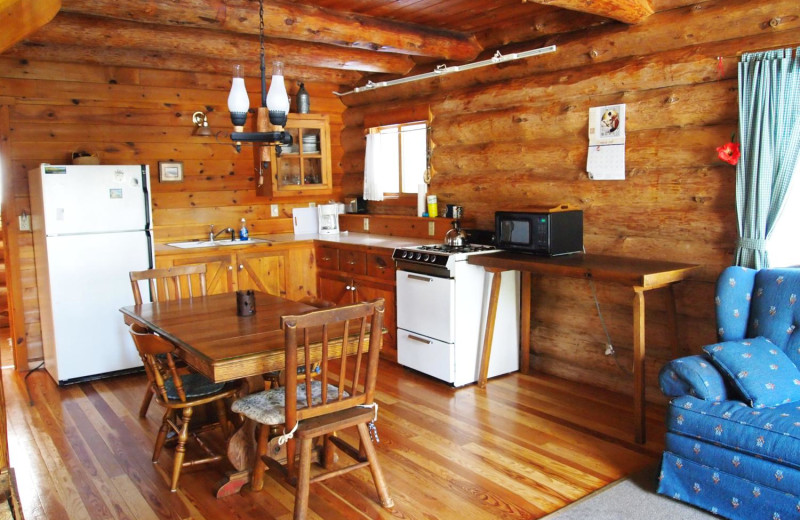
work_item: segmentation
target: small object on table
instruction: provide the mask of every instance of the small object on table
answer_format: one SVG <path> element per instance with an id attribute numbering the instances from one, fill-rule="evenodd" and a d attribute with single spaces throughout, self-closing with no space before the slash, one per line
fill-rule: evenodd
<path id="1" fill-rule="evenodd" d="M 252 316 L 255 312 L 255 295 L 252 290 L 242 291 L 241 290 L 236 292 L 237 306 L 237 316 Z"/>

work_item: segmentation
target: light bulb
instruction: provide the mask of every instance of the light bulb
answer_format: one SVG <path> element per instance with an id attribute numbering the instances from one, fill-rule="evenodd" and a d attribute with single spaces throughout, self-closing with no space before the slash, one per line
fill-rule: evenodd
<path id="1" fill-rule="evenodd" d="M 274 125 L 282 126 L 285 125 L 287 115 L 289 111 L 289 98 L 284 84 L 283 67 L 282 62 L 276 61 L 273 65 L 273 73 L 269 90 L 267 94 L 267 106 L 269 113 L 270 122 Z"/>
<path id="2" fill-rule="evenodd" d="M 231 116 L 232 123 L 237 131 L 242 131 L 245 123 L 250 104 L 244 81 L 243 66 L 239 64 L 233 66 L 232 86 L 228 98 L 228 106 Z"/>

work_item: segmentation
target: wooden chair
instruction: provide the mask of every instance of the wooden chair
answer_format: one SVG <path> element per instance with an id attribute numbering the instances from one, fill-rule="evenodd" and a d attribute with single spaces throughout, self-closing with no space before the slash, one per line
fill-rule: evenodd
<path id="1" fill-rule="evenodd" d="M 370 467 L 378 496 L 383 506 L 389 508 L 393 506 L 367 426 L 377 418 L 377 405 L 374 396 L 382 334 L 384 299 L 368 302 L 316 310 L 304 314 L 281 317 L 281 326 L 285 333 L 286 371 L 286 386 L 250 395 L 237 400 L 231 409 L 262 425 L 258 434 L 257 454 L 252 477 L 252 489 L 262 489 L 266 465 L 270 460 L 267 452 L 269 427 L 284 424 L 283 440 L 287 441 L 287 472 L 290 482 L 296 483 L 294 519 L 306 519 L 310 484 L 366 466 Z M 325 471 L 311 478 L 312 446 L 316 438 L 323 438 Z M 298 384 L 298 362 L 309 371 L 316 360 L 320 362 L 320 374 L 309 383 Z M 336 431 L 356 426 L 360 443 L 360 449 L 335 436 Z M 334 446 L 355 460 L 355 464 L 344 467 L 331 468 Z M 299 461 L 295 460 L 295 441 L 299 441 Z M 342 337 L 349 338 L 346 349 L 342 349 Z M 338 370 L 329 363 L 338 358 Z M 369 351 L 365 352 L 367 336 Z"/>
<path id="2" fill-rule="evenodd" d="M 173 355 L 175 348 L 174 344 L 144 327 L 135 323 L 130 326 L 130 332 L 144 365 L 150 387 L 156 397 L 156 402 L 165 408 L 162 424 L 156 439 L 152 461 L 156 464 L 170 429 L 178 436 L 174 457 L 171 485 L 171 491 L 176 491 L 181 469 L 185 466 L 215 462 L 221 459 L 223 455 L 214 454 L 198 436 L 198 434 L 220 426 L 226 439 L 232 432 L 232 427 L 227 418 L 225 399 L 239 395 L 240 385 L 236 383 L 214 383 L 199 373 L 178 373 Z M 193 431 L 189 430 L 194 408 L 209 403 L 214 403 L 219 422 L 208 424 Z M 199 445 L 209 456 L 200 460 L 184 461 L 187 442 L 190 435 L 197 440 Z M 177 411 L 182 411 L 179 418 Z"/>
<path id="3" fill-rule="evenodd" d="M 130 272 L 130 278 L 135 304 L 143 303 L 139 281 L 147 281 L 154 302 L 169 301 L 184 298 L 192 298 L 197 291 L 201 295 L 206 295 L 206 264 L 196 264 L 195 265 L 175 266 L 168 268 L 160 268 Z"/>
<path id="4" fill-rule="evenodd" d="M 195 293 L 206 295 L 206 264 L 196 264 L 196 265 L 176 266 L 168 268 L 161 268 L 138 271 L 133 271 L 129 273 L 134 299 L 134 303 L 138 305 L 143 303 L 140 282 L 146 281 L 150 290 L 153 301 L 167 301 L 181 299 L 185 295 L 189 298 L 193 297 Z M 152 388 L 148 385 L 140 407 L 139 416 L 145 418 L 153 395 Z"/>

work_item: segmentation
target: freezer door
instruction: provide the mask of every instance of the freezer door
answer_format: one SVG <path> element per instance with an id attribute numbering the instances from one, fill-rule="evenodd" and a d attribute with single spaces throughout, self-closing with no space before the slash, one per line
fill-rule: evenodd
<path id="1" fill-rule="evenodd" d="M 49 282 L 56 366 L 46 360 L 46 368 L 59 383 L 94 375 L 140 366 L 141 362 L 119 309 L 123 306 L 134 304 L 128 273 L 132 270 L 142 270 L 150 267 L 148 238 L 144 231 L 121 233 L 48 237 L 46 241 L 49 264 Z"/>
<path id="2" fill-rule="evenodd" d="M 42 194 L 44 209 L 44 231 L 47 236 L 84 233 L 100 233 L 146 229 L 150 221 L 149 178 L 147 166 L 143 175 L 141 165 L 58 166 L 54 165 L 42 165 L 40 169 L 42 178 Z"/>

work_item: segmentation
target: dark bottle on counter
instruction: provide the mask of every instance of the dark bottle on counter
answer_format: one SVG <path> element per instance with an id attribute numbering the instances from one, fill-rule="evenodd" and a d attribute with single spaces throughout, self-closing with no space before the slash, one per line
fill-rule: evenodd
<path id="1" fill-rule="evenodd" d="M 307 91 L 304 86 L 304 82 L 299 82 L 299 89 L 296 95 L 296 102 L 298 113 L 304 114 L 309 113 L 310 108 L 310 104 L 309 95 Z"/>

